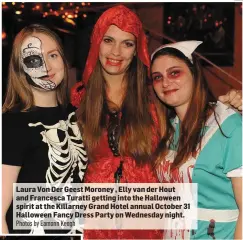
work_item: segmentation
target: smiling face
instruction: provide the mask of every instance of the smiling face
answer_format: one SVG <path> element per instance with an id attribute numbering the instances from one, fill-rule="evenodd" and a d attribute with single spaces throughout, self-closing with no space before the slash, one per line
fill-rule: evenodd
<path id="1" fill-rule="evenodd" d="M 170 106 L 175 107 L 183 107 L 184 111 L 186 111 L 191 99 L 194 87 L 194 81 L 191 72 L 186 63 L 178 58 L 167 55 L 163 55 L 165 56 L 160 56 L 155 59 L 152 65 L 152 74 L 153 86 L 156 93 L 160 100 Z"/>
<path id="2" fill-rule="evenodd" d="M 134 35 L 130 33 L 123 31 L 114 25 L 111 25 L 106 32 L 100 45 L 99 54 L 99 59 L 102 66 L 102 70 L 105 77 L 108 77 L 112 75 L 120 75 L 123 77 L 131 62 L 135 54 L 136 46 L 136 39 Z"/>
<path id="3" fill-rule="evenodd" d="M 50 37 L 44 34 L 40 33 L 36 33 L 31 36 L 26 38 L 23 43 L 21 47 L 21 62 L 24 72 L 30 77 L 29 83 L 34 87 L 48 91 L 53 90 L 61 83 L 64 77 L 64 63 L 62 58 L 58 50 L 58 46 L 56 42 Z"/>

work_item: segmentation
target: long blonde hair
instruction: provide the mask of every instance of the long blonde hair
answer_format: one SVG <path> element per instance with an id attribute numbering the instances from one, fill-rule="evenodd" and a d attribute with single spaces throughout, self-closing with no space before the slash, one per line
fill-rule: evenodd
<path id="1" fill-rule="evenodd" d="M 34 33 L 40 33 L 44 34 L 48 36 L 56 42 L 58 50 L 63 60 L 64 64 L 64 78 L 60 85 L 57 88 L 57 100 L 60 105 L 65 105 L 67 102 L 67 93 L 68 67 L 67 62 L 64 56 L 64 52 L 60 38 L 52 31 L 48 28 L 42 25 L 37 24 L 33 24 L 22 29 L 16 36 L 14 41 L 10 60 L 8 78 L 8 84 L 7 88 L 5 101 L 1 112 L 6 112 L 11 110 L 19 106 L 21 111 L 26 111 L 34 106 L 34 97 L 30 85 L 27 81 L 26 76 L 21 64 L 21 47 L 23 42 L 26 38 Z"/>

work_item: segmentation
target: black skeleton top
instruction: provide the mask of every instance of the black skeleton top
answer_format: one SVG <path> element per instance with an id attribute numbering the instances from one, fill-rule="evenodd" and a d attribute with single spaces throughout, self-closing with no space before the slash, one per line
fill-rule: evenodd
<path id="1" fill-rule="evenodd" d="M 77 183 L 82 182 L 87 163 L 87 155 L 83 145 L 82 137 L 78 128 L 75 115 L 75 108 L 69 104 L 64 110 L 61 106 L 55 107 L 36 107 L 27 112 L 14 111 L 2 114 L 2 129 L 3 133 L 2 138 L 3 145 L 2 146 L 2 163 L 7 165 L 22 166 L 16 183 L 51 183 L 55 184 L 68 182 L 69 183 Z M 8 225 L 13 224 L 8 221 L 9 212 L 7 218 Z M 8 230 L 11 232 L 11 226 Z"/>

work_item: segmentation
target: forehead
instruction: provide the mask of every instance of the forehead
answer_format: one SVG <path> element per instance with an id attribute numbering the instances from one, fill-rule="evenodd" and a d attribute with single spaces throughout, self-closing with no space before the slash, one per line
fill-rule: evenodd
<path id="1" fill-rule="evenodd" d="M 37 49 L 40 49 L 40 51 L 45 52 L 47 52 L 54 49 L 58 49 L 58 46 L 55 40 L 53 40 L 50 36 L 40 33 L 35 33 L 28 37 L 24 40 L 22 46 L 21 45 L 21 50 L 28 47 L 33 47 Z"/>
<path id="2" fill-rule="evenodd" d="M 113 37 L 114 39 L 129 40 L 127 39 L 132 40 L 134 40 L 135 42 L 136 39 L 134 35 L 128 32 L 126 32 L 122 30 L 116 26 L 114 25 L 110 25 L 108 29 L 105 34 L 106 35 Z"/>
<path id="3" fill-rule="evenodd" d="M 184 68 L 188 68 L 187 67 L 186 63 L 182 60 L 176 57 L 168 55 L 163 55 L 165 56 L 160 56 L 155 59 L 152 65 L 152 71 L 158 70 L 158 69 L 162 70 L 166 69 L 165 70 L 172 67 L 177 66 Z"/>

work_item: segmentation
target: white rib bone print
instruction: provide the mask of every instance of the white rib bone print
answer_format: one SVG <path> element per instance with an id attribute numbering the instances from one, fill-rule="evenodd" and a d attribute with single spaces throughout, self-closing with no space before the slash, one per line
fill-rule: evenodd
<path id="1" fill-rule="evenodd" d="M 50 163 L 50 165 L 46 173 L 46 182 L 56 186 L 64 182 L 69 183 L 73 182 L 73 172 L 78 164 L 79 179 L 82 181 L 85 170 L 87 166 L 87 155 L 85 150 L 80 132 L 77 125 L 76 121 L 72 121 L 71 119 L 75 114 L 74 112 L 69 115 L 67 121 L 61 120 L 54 125 L 45 125 L 40 122 L 34 123 L 29 123 L 29 127 L 44 126 L 45 130 L 40 132 L 43 138 L 42 139 L 43 142 L 47 143 L 48 147 L 48 156 Z M 58 131 L 62 131 L 64 135 L 64 140 L 61 140 L 58 135 Z M 66 179 L 68 173 L 70 176 Z"/>

